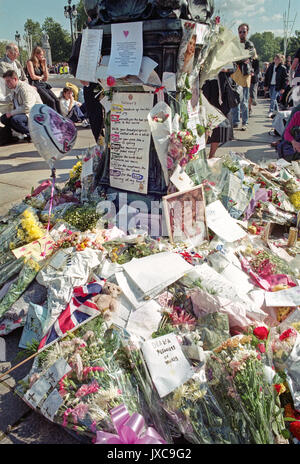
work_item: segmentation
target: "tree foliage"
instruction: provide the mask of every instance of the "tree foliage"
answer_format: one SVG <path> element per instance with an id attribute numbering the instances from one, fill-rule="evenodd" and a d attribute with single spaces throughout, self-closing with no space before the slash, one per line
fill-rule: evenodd
<path id="1" fill-rule="evenodd" d="M 48 34 L 52 57 L 52 61 L 55 63 L 61 62 L 68 61 L 71 55 L 71 51 L 72 47 L 71 38 L 70 34 L 57 22 L 51 17 L 47 17 L 44 22 L 42 26 L 42 30 Z"/>
<path id="2" fill-rule="evenodd" d="M 254 44 L 258 54 L 260 62 L 266 62 L 264 61 L 272 62 L 275 54 L 284 52 L 284 41 L 283 37 L 276 37 L 270 30 L 265 32 L 252 34 L 250 39 Z M 300 46 L 300 31 L 296 31 L 294 35 L 289 40 L 286 55 L 290 55 L 293 57 Z"/>
<path id="3" fill-rule="evenodd" d="M 24 25 L 24 30 L 26 34 L 32 37 L 32 46 L 34 47 L 39 45 L 40 47 L 42 44 L 42 29 L 39 22 L 35 22 L 31 19 L 27 19 L 27 20 Z"/>
<path id="4" fill-rule="evenodd" d="M 87 20 L 87 15 L 84 8 L 84 4 L 83 0 L 80 0 L 78 4 L 76 6 L 77 12 L 78 12 L 76 20 L 77 26 L 77 30 L 80 31 L 85 27 Z"/>

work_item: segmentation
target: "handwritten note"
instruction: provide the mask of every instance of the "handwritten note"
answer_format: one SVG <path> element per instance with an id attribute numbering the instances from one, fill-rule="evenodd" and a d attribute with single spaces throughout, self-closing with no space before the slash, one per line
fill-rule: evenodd
<path id="1" fill-rule="evenodd" d="M 113 97 L 111 112 L 111 131 L 110 140 L 111 144 L 110 157 L 110 186 L 125 190 L 147 194 L 148 184 L 149 153 L 151 132 L 148 122 L 148 114 L 153 105 L 153 95 L 144 93 L 115 93 Z"/>
<path id="2" fill-rule="evenodd" d="M 193 376 L 193 371 L 191 366 L 185 357 L 180 346 L 175 334 L 170 334 L 146 341 L 142 346 L 142 351 L 153 381 L 160 397 L 166 396 L 188 380 Z"/>
<path id="3" fill-rule="evenodd" d="M 131 23 L 112 24 L 111 27 L 112 38 L 111 53 L 108 68 L 108 75 L 115 77 L 124 77 L 127 75 L 131 75 L 138 76 L 140 72 L 143 54 L 143 22 L 135 22 Z"/>
<path id="4" fill-rule="evenodd" d="M 83 30 L 82 37 L 79 59 L 76 74 L 76 78 L 85 81 L 93 82 L 97 83 L 96 72 L 97 68 L 100 64 L 101 53 L 103 34 L 103 29 L 89 29 L 87 28 Z"/>

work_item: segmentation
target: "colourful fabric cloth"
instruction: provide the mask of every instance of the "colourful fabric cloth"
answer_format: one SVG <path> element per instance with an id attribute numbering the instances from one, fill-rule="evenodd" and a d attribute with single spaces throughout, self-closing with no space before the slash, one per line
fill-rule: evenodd
<path id="1" fill-rule="evenodd" d="M 286 128 L 284 134 L 284 139 L 290 142 L 291 142 L 295 139 L 294 138 L 291 133 L 291 129 L 296 126 L 300 126 L 300 111 L 295 113 L 290 122 Z"/>

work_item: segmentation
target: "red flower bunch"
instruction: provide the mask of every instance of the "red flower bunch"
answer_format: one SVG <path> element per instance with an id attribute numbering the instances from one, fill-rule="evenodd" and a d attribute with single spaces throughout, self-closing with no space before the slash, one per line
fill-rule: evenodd
<path id="1" fill-rule="evenodd" d="M 263 340 L 267 339 L 269 332 L 269 331 L 266 327 L 262 326 L 258 327 L 256 327 L 253 332 L 253 333 L 258 339 Z"/>
<path id="2" fill-rule="evenodd" d="M 172 324 L 176 326 L 181 325 L 193 325 L 196 323 L 196 319 L 185 312 L 182 308 L 178 307 L 174 307 L 173 311 L 170 315 L 170 319 L 172 320 Z"/>
<path id="3" fill-rule="evenodd" d="M 279 338 L 280 340 L 281 341 L 282 341 L 290 337 L 295 336 L 297 335 L 297 331 L 291 328 L 288 329 L 281 334 Z"/>
<path id="4" fill-rule="evenodd" d="M 294 437 L 300 440 L 300 421 L 290 422 L 290 431 Z"/>

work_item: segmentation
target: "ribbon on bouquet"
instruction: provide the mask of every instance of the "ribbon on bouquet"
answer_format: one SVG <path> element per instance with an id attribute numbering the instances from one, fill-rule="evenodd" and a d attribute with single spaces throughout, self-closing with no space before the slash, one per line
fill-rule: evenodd
<path id="1" fill-rule="evenodd" d="M 49 208 L 49 215 L 47 229 L 47 236 L 49 233 L 51 221 L 51 215 L 53 204 L 54 196 L 54 192 L 56 177 L 56 169 L 54 168 L 53 167 L 51 175 L 52 179 L 52 183 L 51 192 Z M 41 256 L 45 257 L 46 255 L 46 245 L 47 245 L 46 243 L 43 252 L 42 250 Z"/>
<path id="2" fill-rule="evenodd" d="M 112 421 L 117 434 L 113 434 L 102 431 L 97 431 L 96 444 L 166 444 L 165 440 L 158 434 L 154 428 L 145 426 L 145 420 L 140 414 L 134 413 L 130 416 L 125 405 L 121 404 L 110 411 Z"/>

